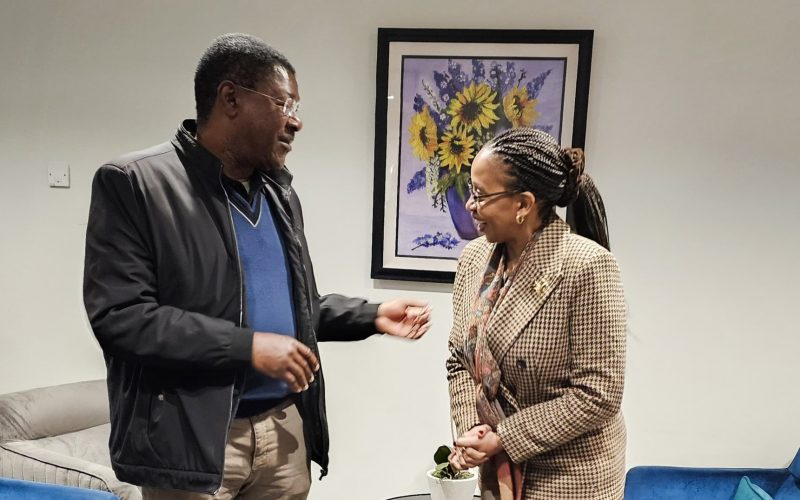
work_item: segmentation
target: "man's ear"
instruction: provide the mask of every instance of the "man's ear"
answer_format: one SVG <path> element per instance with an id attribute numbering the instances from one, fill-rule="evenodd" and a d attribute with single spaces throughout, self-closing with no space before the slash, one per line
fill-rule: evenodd
<path id="1" fill-rule="evenodd" d="M 223 114 L 229 118 L 235 117 L 240 112 L 240 105 L 239 98 L 240 94 L 235 84 L 229 80 L 225 80 L 218 85 L 217 90 L 215 104 Z"/>

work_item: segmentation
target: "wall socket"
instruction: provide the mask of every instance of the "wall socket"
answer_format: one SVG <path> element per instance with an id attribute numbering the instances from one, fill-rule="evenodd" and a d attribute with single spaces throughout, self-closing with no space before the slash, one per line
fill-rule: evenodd
<path id="1" fill-rule="evenodd" d="M 56 187 L 69 188 L 70 184 L 70 175 L 69 164 L 65 162 L 60 162 L 54 161 L 48 163 L 48 181 L 50 187 Z"/>

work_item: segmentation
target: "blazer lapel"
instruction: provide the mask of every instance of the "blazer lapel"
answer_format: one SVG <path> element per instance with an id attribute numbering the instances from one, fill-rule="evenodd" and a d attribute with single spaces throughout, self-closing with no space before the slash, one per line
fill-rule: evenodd
<path id="1" fill-rule="evenodd" d="M 508 350 L 513 344 L 526 325 L 532 320 L 562 280 L 563 243 L 570 230 L 568 226 L 559 218 L 555 218 L 548 224 L 535 244 L 527 260 L 519 270 L 505 297 L 492 314 L 487 327 L 487 335 L 496 360 L 501 363 Z"/>

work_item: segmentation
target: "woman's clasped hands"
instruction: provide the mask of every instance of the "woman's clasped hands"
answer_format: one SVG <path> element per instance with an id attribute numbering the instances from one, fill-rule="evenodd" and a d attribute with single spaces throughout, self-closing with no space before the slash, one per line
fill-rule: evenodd
<path id="1" fill-rule="evenodd" d="M 502 444 L 500 438 L 492 429 L 489 425 L 482 424 L 474 427 L 466 432 L 454 442 L 455 446 L 448 459 L 453 468 L 457 470 L 464 470 L 479 466 L 503 450 Z"/>

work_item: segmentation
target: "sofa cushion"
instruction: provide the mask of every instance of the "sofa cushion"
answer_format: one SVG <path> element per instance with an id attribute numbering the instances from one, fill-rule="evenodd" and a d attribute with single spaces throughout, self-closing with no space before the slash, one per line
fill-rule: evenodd
<path id="1" fill-rule="evenodd" d="M 800 500 L 800 479 L 790 476 L 781 486 L 780 488 L 773 497 L 774 500 Z"/>
<path id="2" fill-rule="evenodd" d="M 119 481 L 112 470 L 107 447 L 110 426 L 108 423 L 78 431 L 55 436 L 32 440 L 11 441 L 0 444 L 0 475 L 24 480 L 45 482 L 113 492 L 123 499 L 140 500 L 141 496 L 140 490 L 135 486 Z"/>
<path id="3" fill-rule="evenodd" d="M 768 494 L 760 487 L 752 483 L 748 477 L 744 476 L 740 481 L 734 496 L 732 500 L 772 500 L 772 497 Z"/>

